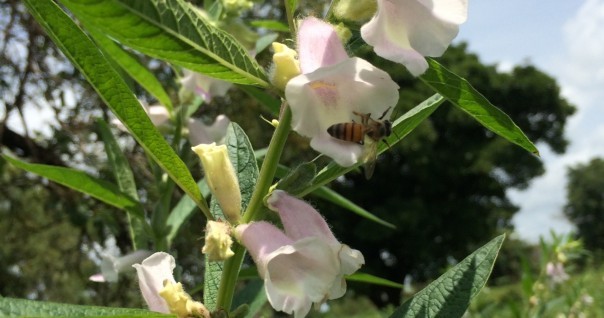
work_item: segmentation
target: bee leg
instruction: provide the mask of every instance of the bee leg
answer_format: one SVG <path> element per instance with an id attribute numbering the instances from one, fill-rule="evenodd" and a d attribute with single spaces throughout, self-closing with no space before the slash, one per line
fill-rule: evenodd
<path id="1" fill-rule="evenodd" d="M 377 119 L 382 120 L 390 109 L 392 107 L 388 107 L 385 111 L 385 112 L 381 115 L 382 116 Z"/>

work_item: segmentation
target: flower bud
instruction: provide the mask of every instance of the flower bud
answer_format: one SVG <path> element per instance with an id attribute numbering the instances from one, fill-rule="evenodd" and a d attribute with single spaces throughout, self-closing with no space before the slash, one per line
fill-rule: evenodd
<path id="1" fill-rule="evenodd" d="M 206 226 L 205 243 L 201 253 L 205 253 L 209 260 L 216 261 L 226 260 L 234 255 L 234 253 L 231 249 L 233 241 L 230 235 L 230 229 L 227 223 L 212 221 L 208 221 Z"/>
<path id="2" fill-rule="evenodd" d="M 199 156 L 205 173 L 205 177 L 212 194 L 217 200 L 227 220 L 231 223 L 237 223 L 240 217 L 241 205 L 241 195 L 237 177 L 228 155 L 226 145 L 222 145 L 218 146 L 214 143 L 210 144 L 199 144 L 191 149 Z"/>
<path id="3" fill-rule="evenodd" d="M 340 0 L 334 8 L 334 14 L 338 19 L 358 22 L 362 22 L 371 18 L 375 13 L 377 9 L 377 5 L 376 0 Z"/>
<path id="4" fill-rule="evenodd" d="M 271 73 L 271 83 L 276 87 L 282 90 L 284 90 L 287 83 L 290 79 L 300 74 L 301 74 L 300 66 L 297 58 L 297 54 L 295 50 L 291 49 L 285 45 L 277 42 L 273 42 L 272 47 L 275 52 L 273 56 L 273 67 Z"/>

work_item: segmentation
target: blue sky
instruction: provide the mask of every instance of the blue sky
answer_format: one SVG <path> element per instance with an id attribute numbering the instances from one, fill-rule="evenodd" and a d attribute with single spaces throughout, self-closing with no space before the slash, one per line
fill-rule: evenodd
<path id="1" fill-rule="evenodd" d="M 484 63 L 497 64 L 504 70 L 513 65 L 529 62 L 555 78 L 562 89 L 562 95 L 577 107 L 578 111 L 567 124 L 566 135 L 571 143 L 566 153 L 560 156 L 555 155 L 544 145 L 538 145 L 546 167 L 546 174 L 532 181 L 529 189 L 522 191 L 512 190 L 507 193 L 522 210 L 513 218 L 519 237 L 535 242 L 542 235 L 549 236 L 550 228 L 562 234 L 571 231 L 572 227 L 564 218 L 561 211 L 566 201 L 566 172 L 568 166 L 587 162 L 594 157 L 604 157 L 604 108 L 599 104 L 604 98 L 604 0 L 569 1 L 565 0 L 540 1 L 536 0 L 486 0 L 474 1 L 470 0 L 468 21 L 461 27 L 457 40 L 468 42 L 470 51 L 478 54 Z"/>

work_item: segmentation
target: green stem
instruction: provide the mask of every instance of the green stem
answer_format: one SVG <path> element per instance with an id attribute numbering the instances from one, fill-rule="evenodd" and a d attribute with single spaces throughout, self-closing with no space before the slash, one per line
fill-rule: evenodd
<path id="1" fill-rule="evenodd" d="M 279 124 L 272 138 L 262 165 L 256 187 L 253 193 L 248 206 L 242 218 L 242 223 L 247 223 L 259 219 L 258 215 L 261 210 L 260 208 L 262 204 L 263 200 L 272 184 L 278 165 L 281 154 L 291 128 L 291 111 L 288 106 L 284 103 L 283 112 Z"/>
<path id="2" fill-rule="evenodd" d="M 282 115 L 278 126 L 272 138 L 268 148 L 267 153 L 262 165 L 256 187 L 253 193 L 247 208 L 242 219 L 242 223 L 247 223 L 258 219 L 262 210 L 262 202 L 272 184 L 281 154 L 291 128 L 291 111 L 284 102 L 282 109 Z M 246 251 L 244 247 L 238 244 L 233 244 L 233 251 L 235 255 L 224 262 L 223 272 L 217 297 L 216 308 L 223 309 L 229 311 L 231 308 L 235 287 L 241 265 Z"/>
<path id="3" fill-rule="evenodd" d="M 295 9 L 290 6 L 290 2 L 286 0 L 285 3 L 285 9 L 289 27 L 291 36 L 295 36 L 297 34 L 296 29 L 296 25 L 294 22 L 293 14 Z"/>

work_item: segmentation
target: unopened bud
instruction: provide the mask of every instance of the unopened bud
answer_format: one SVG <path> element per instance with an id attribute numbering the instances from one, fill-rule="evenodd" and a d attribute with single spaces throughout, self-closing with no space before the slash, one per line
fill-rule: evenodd
<path id="1" fill-rule="evenodd" d="M 301 72 L 299 62 L 297 59 L 297 52 L 283 44 L 274 41 L 272 45 L 274 51 L 273 60 L 273 66 L 271 76 L 271 81 L 274 86 L 282 90 L 284 90 L 287 83 L 290 79 L 302 73 Z"/>
<path id="2" fill-rule="evenodd" d="M 376 0 L 339 0 L 337 4 L 334 9 L 334 14 L 338 19 L 359 22 L 365 21 L 369 19 L 376 13 L 377 9 L 377 5 Z"/>
<path id="3" fill-rule="evenodd" d="M 240 220 L 241 202 L 241 195 L 237 177 L 228 155 L 226 145 L 222 145 L 218 146 L 214 143 L 210 144 L 200 144 L 191 149 L 199 156 L 205 173 L 205 177 L 211 192 L 218 202 L 222 210 L 224 215 L 230 223 L 236 223 Z"/>
<path id="4" fill-rule="evenodd" d="M 235 255 L 231 248 L 233 242 L 230 233 L 230 228 L 228 224 L 222 222 L 208 221 L 206 226 L 205 243 L 202 252 L 212 261 L 218 261 L 225 260 Z"/>

